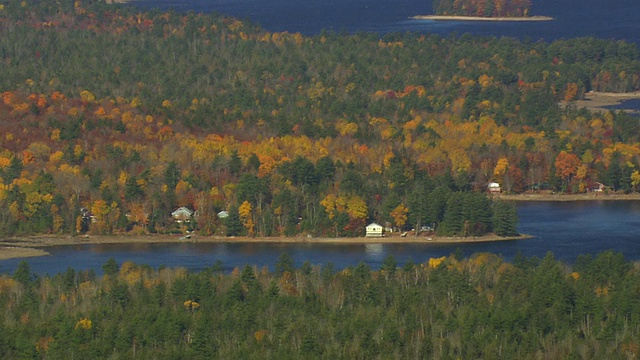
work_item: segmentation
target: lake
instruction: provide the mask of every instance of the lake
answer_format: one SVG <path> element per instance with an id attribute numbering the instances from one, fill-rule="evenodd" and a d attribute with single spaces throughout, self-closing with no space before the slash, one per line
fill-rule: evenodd
<path id="1" fill-rule="evenodd" d="M 610 249 L 624 254 L 627 260 L 640 260 L 640 202 L 628 201 L 594 202 L 551 202 L 519 204 L 520 232 L 533 235 L 534 239 L 508 242 L 456 245 L 427 244 L 359 245 L 315 244 L 240 244 L 236 243 L 206 244 L 189 243 L 175 244 L 90 245 L 70 246 L 50 248 L 51 256 L 28 259 L 32 270 L 40 274 L 53 274 L 64 271 L 70 266 L 78 270 L 95 269 L 98 273 L 102 264 L 112 256 L 119 262 L 131 261 L 152 266 L 182 266 L 195 270 L 202 269 L 221 259 L 226 270 L 247 264 L 273 267 L 279 256 L 285 251 L 291 254 L 298 266 L 307 260 L 314 264 L 325 264 L 332 262 L 339 268 L 355 265 L 362 260 L 377 269 L 386 256 L 392 254 L 401 265 L 410 258 L 416 262 L 426 262 L 429 258 L 449 255 L 458 250 L 467 256 L 476 252 L 492 252 L 510 260 L 519 252 L 528 257 L 535 256 L 542 257 L 551 250 L 558 259 L 571 263 L 579 254 L 596 254 Z M 640 0 L 620 0 L 613 2 L 605 0 L 533 0 L 532 15 L 544 15 L 554 17 L 552 22 L 479 22 L 412 20 L 411 16 L 432 14 L 432 1 L 412 0 L 275 0 L 271 1 L 251 0 L 139 0 L 131 3 L 142 8 L 173 8 L 181 11 L 218 12 L 259 23 L 268 31 L 286 31 L 314 35 L 324 30 L 355 32 L 361 31 L 378 33 L 405 32 L 430 33 L 444 35 L 470 33 L 480 35 L 551 41 L 557 39 L 587 36 L 628 41 L 640 44 Z M 13 272 L 20 259 L 0 261 L 0 272 Z"/>
<path id="2" fill-rule="evenodd" d="M 130 3 L 143 8 L 175 9 L 179 11 L 216 12 L 252 21 L 271 31 L 299 32 L 306 35 L 315 35 L 324 30 L 355 32 L 362 31 L 384 34 L 394 32 L 413 32 L 444 35 L 470 33 L 474 34 L 500 37 L 505 36 L 536 41 L 542 39 L 549 41 L 558 39 L 591 36 L 607 39 L 623 40 L 640 44 L 640 1 L 634 0 L 532 0 L 531 14 L 554 17 L 554 21 L 532 22 L 485 22 L 414 20 L 412 16 L 432 14 L 432 0 L 269 0 L 135 0 Z"/>
<path id="3" fill-rule="evenodd" d="M 119 263 L 130 261 L 156 268 L 162 265 L 170 267 L 183 267 L 193 270 L 199 270 L 213 265 L 219 259 L 226 271 L 249 264 L 273 268 L 282 252 L 288 252 L 299 267 L 305 261 L 322 265 L 332 262 L 338 268 L 354 266 L 362 261 L 377 269 L 388 255 L 392 254 L 401 266 L 410 258 L 417 263 L 427 262 L 429 258 L 446 256 L 459 251 L 464 257 L 479 252 L 491 252 L 511 261 L 519 252 L 526 257 L 543 257 L 550 251 L 558 259 L 570 264 L 581 254 L 596 254 L 609 250 L 623 253 L 627 260 L 640 261 L 640 201 L 578 201 L 574 202 L 525 202 L 517 204 L 520 219 L 519 232 L 535 236 L 531 239 L 514 241 L 451 245 L 437 244 L 341 244 L 208 243 L 88 245 L 61 246 L 47 249 L 52 255 L 27 259 L 32 269 L 37 274 L 54 274 L 65 271 L 69 267 L 79 270 L 93 269 L 100 274 L 102 265 L 112 256 Z M 0 272 L 13 272 L 21 259 L 0 260 Z"/>

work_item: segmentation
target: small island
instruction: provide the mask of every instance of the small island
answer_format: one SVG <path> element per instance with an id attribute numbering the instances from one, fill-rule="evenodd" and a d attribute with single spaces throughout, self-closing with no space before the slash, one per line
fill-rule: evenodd
<path id="1" fill-rule="evenodd" d="M 435 15 L 416 16 L 412 19 L 425 20 L 444 20 L 467 21 L 548 21 L 554 19 L 546 16 L 530 16 L 529 13 L 531 5 L 531 0 L 434 0 L 433 4 L 433 8 Z"/>

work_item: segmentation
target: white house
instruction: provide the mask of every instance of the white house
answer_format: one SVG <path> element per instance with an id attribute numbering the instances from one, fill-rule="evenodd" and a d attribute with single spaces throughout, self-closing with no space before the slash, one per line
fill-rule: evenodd
<path id="1" fill-rule="evenodd" d="M 366 226 L 366 237 L 382 237 L 383 235 L 383 226 L 380 225 L 376 223 L 372 223 Z"/>
<path id="2" fill-rule="evenodd" d="M 501 192 L 501 188 L 499 183 L 494 182 L 490 182 L 487 187 L 489 192 L 493 194 L 494 193 L 499 193 Z"/>
<path id="3" fill-rule="evenodd" d="M 218 218 L 223 219 L 227 218 L 229 215 L 230 214 L 226 211 L 224 210 L 219 212 L 218 211 L 217 216 Z"/>
<path id="4" fill-rule="evenodd" d="M 181 207 L 172 212 L 171 214 L 174 221 L 178 223 L 189 222 L 191 218 L 191 217 L 194 213 L 193 211 L 185 207 Z"/>

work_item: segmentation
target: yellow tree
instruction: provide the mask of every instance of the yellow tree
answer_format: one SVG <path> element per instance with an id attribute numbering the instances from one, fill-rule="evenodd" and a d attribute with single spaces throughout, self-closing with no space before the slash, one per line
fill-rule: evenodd
<path id="1" fill-rule="evenodd" d="M 392 210 L 390 214 L 390 215 L 394 220 L 395 225 L 399 228 L 402 228 L 405 224 L 407 220 L 407 215 L 409 211 L 409 209 L 405 206 L 402 204 L 400 204 Z"/>
<path id="2" fill-rule="evenodd" d="M 138 202 L 134 202 L 129 205 L 129 211 L 128 218 L 130 222 L 142 228 L 142 229 L 146 229 L 149 223 L 148 214 L 143 203 Z"/>
<path id="3" fill-rule="evenodd" d="M 320 201 L 320 203 L 325 209 L 325 211 L 328 215 L 329 219 L 333 219 L 335 217 L 336 213 L 336 205 L 337 199 L 335 195 L 333 194 L 328 194 L 324 199 Z"/>
<path id="4" fill-rule="evenodd" d="M 631 181 L 633 192 L 635 192 L 637 188 L 640 184 L 640 172 L 637 170 L 635 170 L 631 175 Z"/>
<path id="5" fill-rule="evenodd" d="M 349 216 L 354 219 L 358 219 L 365 220 L 368 215 L 368 208 L 365 202 L 362 198 L 357 195 L 354 195 L 347 199 L 346 200 L 346 209 Z"/>
<path id="6" fill-rule="evenodd" d="M 91 212 L 95 217 L 97 221 L 95 225 L 96 225 L 95 229 L 92 228 L 91 230 L 95 230 L 96 233 L 102 233 L 106 232 L 107 226 L 107 217 L 110 211 L 110 208 L 106 201 L 101 199 L 94 201 L 91 207 Z"/>
<path id="7" fill-rule="evenodd" d="M 93 225 L 90 230 L 94 233 L 102 234 L 112 232 L 116 225 L 118 219 L 121 213 L 116 202 L 112 202 L 109 206 L 104 200 L 95 200 L 91 207 L 92 214 L 96 217 L 97 221 L 94 229 Z"/>
<path id="8" fill-rule="evenodd" d="M 501 181 L 503 177 L 506 173 L 509 167 L 509 163 L 507 159 L 503 157 L 499 159 L 494 169 L 494 170 L 493 174 L 498 181 Z"/>
<path id="9" fill-rule="evenodd" d="M 586 178 L 588 173 L 588 169 L 586 165 L 582 164 L 577 168 L 576 177 L 579 181 L 579 191 L 581 192 L 585 192 L 586 190 L 585 178 Z"/>
<path id="10" fill-rule="evenodd" d="M 248 231 L 248 236 L 253 236 L 254 232 L 255 224 L 253 220 L 253 210 L 252 206 L 249 202 L 245 200 L 238 209 L 239 216 L 245 227 Z"/>

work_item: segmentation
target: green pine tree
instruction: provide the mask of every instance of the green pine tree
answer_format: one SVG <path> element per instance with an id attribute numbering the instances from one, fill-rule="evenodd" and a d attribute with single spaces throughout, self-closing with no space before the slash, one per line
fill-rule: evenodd
<path id="1" fill-rule="evenodd" d="M 493 229 L 495 234 L 501 236 L 512 236 L 519 235 L 516 228 L 518 217 L 517 219 L 516 206 L 512 203 L 504 202 L 498 201 L 500 202 L 494 202 L 493 207 Z"/>

